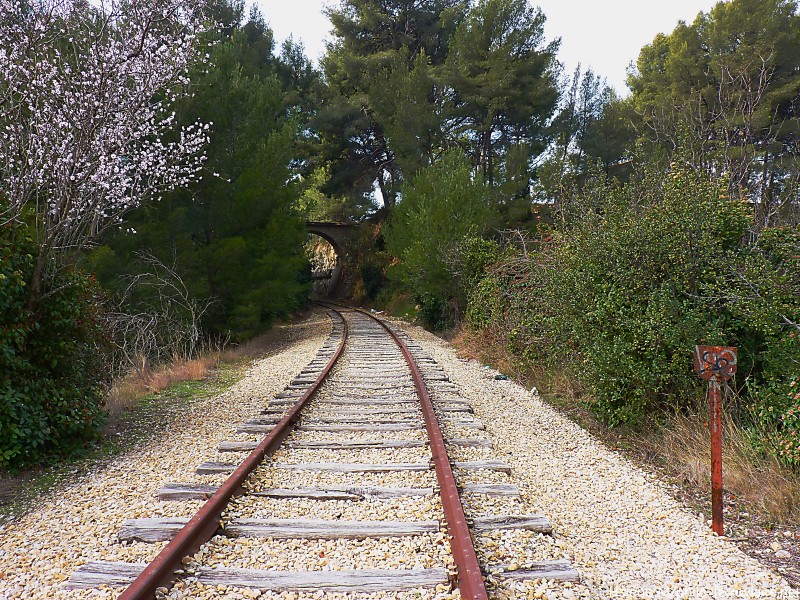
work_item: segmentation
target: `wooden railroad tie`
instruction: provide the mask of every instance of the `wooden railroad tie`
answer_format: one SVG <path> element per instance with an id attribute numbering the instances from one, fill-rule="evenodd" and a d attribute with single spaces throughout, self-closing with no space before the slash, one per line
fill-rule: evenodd
<path id="1" fill-rule="evenodd" d="M 356 539 L 406 537 L 439 532 L 440 526 L 439 521 L 359 521 L 296 519 L 235 519 L 224 525 L 218 532 L 229 537 L 271 538 L 278 539 Z M 126 519 L 117 534 L 120 541 L 160 542 L 172 539 L 189 521 L 189 517 L 159 517 L 155 518 Z M 547 518 L 542 515 L 504 515 L 474 518 L 475 531 L 488 531 L 521 529 L 546 534 L 552 534 L 552 526 Z"/>
<path id="2" fill-rule="evenodd" d="M 340 500 L 359 501 L 369 498 L 383 499 L 410 496 L 426 496 L 435 494 L 434 488 L 349 486 L 328 486 L 327 487 L 271 488 L 260 490 L 249 490 L 249 495 L 276 498 L 300 498 L 318 500 Z M 158 490 L 157 497 L 162 500 L 200 500 L 207 499 L 217 490 L 217 486 L 195 483 L 170 483 Z M 465 493 L 494 496 L 520 496 L 520 489 L 514 484 L 464 484 L 460 490 Z"/>
<path id="3" fill-rule="evenodd" d="M 320 449 L 343 450 L 404 448 L 415 448 L 428 446 L 428 442 L 424 440 L 378 440 L 356 441 L 341 441 L 332 440 L 326 441 L 288 442 L 287 447 L 295 449 Z M 258 441 L 224 441 L 218 447 L 218 452 L 250 452 L 258 446 Z M 493 448 L 490 440 L 483 438 L 452 438 L 446 442 L 452 446 Z"/>
<path id="4" fill-rule="evenodd" d="M 448 584 L 449 578 L 446 569 L 429 569 L 387 570 L 371 569 L 340 571 L 284 571 L 226 568 L 222 569 L 201 569 L 195 575 L 201 584 L 209 586 L 221 586 L 244 587 L 275 591 L 316 591 L 350 593 L 385 591 L 389 592 L 428 588 Z M 137 563 L 96 562 L 86 563 L 74 573 L 67 585 L 67 589 L 84 589 L 107 585 L 116 587 L 129 585 L 148 565 Z"/>
<path id="5" fill-rule="evenodd" d="M 299 463 L 295 464 L 283 463 L 274 463 L 268 466 L 276 469 L 295 470 L 325 471 L 345 473 L 376 473 L 398 471 L 426 471 L 431 469 L 430 463 L 404 463 L 372 464 L 336 463 Z M 511 474 L 511 467 L 505 462 L 498 460 L 485 460 L 483 461 L 453 461 L 453 467 L 468 470 L 490 470 L 503 472 L 507 474 Z M 196 473 L 202 475 L 231 473 L 239 466 L 233 463 L 216 462 L 208 461 L 197 467 Z"/>
<path id="6" fill-rule="evenodd" d="M 200 569 L 195 576 L 202 585 L 243 587 L 275 591 L 317 591 L 351 593 L 366 591 L 400 591 L 421 588 L 434 588 L 439 585 L 446 585 L 450 579 L 445 569 L 376 570 L 372 569 L 341 571 L 301 571 L 297 572 L 227 568 L 223 569 Z M 140 563 L 129 563 L 94 561 L 82 566 L 74 572 L 66 587 L 71 590 L 94 588 L 104 585 L 115 587 L 127 586 L 148 566 Z M 556 560 L 532 563 L 521 566 L 504 564 L 492 565 L 487 570 L 493 577 L 522 581 L 526 580 L 547 579 L 562 581 L 580 581 L 579 574 L 568 561 Z"/>
<path id="7" fill-rule="evenodd" d="M 366 342 L 381 340 L 380 344 L 347 351 L 366 367 L 360 371 L 348 368 L 337 378 L 335 391 L 328 391 L 310 403 L 310 411 L 293 419 L 294 431 L 329 432 L 345 439 L 320 439 L 306 441 L 284 441 L 286 448 L 351 452 L 345 459 L 357 462 L 273 462 L 269 460 L 263 466 L 279 471 L 353 474 L 432 471 L 449 473 L 449 498 L 455 493 L 518 498 L 521 490 L 514 484 L 481 483 L 457 485 L 450 470 L 493 471 L 511 474 L 511 466 L 500 460 L 449 461 L 444 446 L 492 448 L 491 440 L 474 436 L 485 428 L 468 401 L 433 358 L 418 356 L 423 350 L 405 334 L 398 334 L 406 343 L 398 342 L 406 359 L 412 353 L 419 365 L 407 364 L 384 341 L 383 334 L 371 331 L 355 318 L 355 329 Z M 552 535 L 552 523 L 542 514 L 481 515 L 466 519 L 459 505 L 455 511 L 442 494 L 445 520 L 386 521 L 297 518 L 236 518 L 219 523 L 217 511 L 204 533 L 238 538 L 329 540 L 355 540 L 428 536 L 446 531 L 453 536 L 453 555 L 459 574 L 458 587 L 470 597 L 487 598 L 482 579 L 557 579 L 575 582 L 580 577 L 567 560 L 517 564 L 479 565 L 474 558 L 467 523 L 475 534 L 500 530 L 523 530 Z M 335 571 L 289 571 L 193 566 L 185 571 L 203 585 L 246 587 L 271 591 L 358 592 L 395 592 L 453 584 L 452 574 L 445 569 L 359 569 Z M 204 505 L 201 514 L 221 498 L 244 491 L 251 496 L 274 499 L 280 508 L 282 499 L 379 503 L 387 499 L 407 498 L 408 505 L 437 494 L 436 487 L 387 487 L 353 484 L 349 476 L 345 485 L 288 487 L 254 489 L 240 477 L 219 486 L 202 483 L 169 483 L 157 492 L 160 500 L 212 500 Z M 238 425 L 236 432 L 253 436 L 219 444 L 219 452 L 251 452 L 240 467 L 236 462 L 205 462 L 196 469 L 197 474 L 226 474 L 251 468 L 255 448 L 272 441 L 276 434 L 263 438 L 288 416 L 301 397 L 310 398 L 316 382 L 330 367 L 328 359 L 343 351 L 347 324 L 343 319 L 338 337 L 332 334 L 311 362 L 297 374 L 281 392 L 268 399 L 261 413 Z M 127 585 L 150 574 L 145 564 L 90 562 L 75 571 L 66 587 L 76 589 L 106 585 Z M 164 542 L 173 539 L 196 516 L 125 519 L 117 536 L 121 542 Z M 381 464 L 359 462 L 359 449 L 425 448 L 431 444 L 435 460 Z M 418 434 L 380 435 L 422 429 L 431 429 L 429 439 L 382 439 L 399 437 L 416 438 Z M 371 439 L 349 439 L 348 432 L 375 432 Z M 437 419 L 450 434 L 466 436 L 443 438 L 439 426 L 431 426 Z M 171 575 L 178 562 L 168 562 L 161 580 Z M 185 531 L 167 549 L 184 540 Z M 432 399 L 421 384 L 421 378 L 430 389 Z"/>

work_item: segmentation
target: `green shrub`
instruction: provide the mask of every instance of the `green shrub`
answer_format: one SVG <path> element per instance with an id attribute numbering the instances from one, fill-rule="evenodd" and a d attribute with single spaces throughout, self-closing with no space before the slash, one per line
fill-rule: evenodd
<path id="1" fill-rule="evenodd" d="M 778 381 L 767 383 L 755 388 L 751 408 L 752 416 L 756 429 L 756 442 L 760 449 L 775 456 L 783 463 L 795 467 L 800 467 L 800 375 L 795 374 Z"/>
<path id="2" fill-rule="evenodd" d="M 488 329 L 493 328 L 503 322 L 505 309 L 502 294 L 502 283 L 496 275 L 489 275 L 478 281 L 470 294 L 465 319 L 468 326 L 474 330 Z"/>
<path id="3" fill-rule="evenodd" d="M 761 448 L 777 457 L 781 462 L 800 468 L 800 325 L 800 228 L 781 227 L 764 231 L 749 258 L 744 276 L 748 284 L 747 293 L 736 294 L 735 305 L 744 317 L 761 324 L 760 352 L 753 359 L 754 367 L 748 380 L 750 414 L 756 429 L 756 442 Z"/>
<path id="4" fill-rule="evenodd" d="M 488 248 L 483 242 L 477 241 L 490 220 L 494 210 L 488 190 L 479 176 L 475 175 L 468 159 L 459 152 L 451 150 L 447 152 L 434 164 L 423 169 L 403 187 L 402 200 L 394 210 L 385 233 L 387 250 L 400 261 L 388 270 L 388 275 L 408 290 L 420 308 L 419 315 L 427 326 L 438 329 L 452 324 L 462 313 L 466 304 L 466 286 L 481 268 Z"/>
<path id="5" fill-rule="evenodd" d="M 800 302 L 799 287 L 790 274 L 800 270 L 786 261 L 799 254 L 795 238 L 766 234 L 758 244 L 749 243 L 749 207 L 728 197 L 726 181 L 714 181 L 689 170 L 675 168 L 669 173 L 652 172 L 626 186 L 600 185 L 572 198 L 562 208 L 565 225 L 540 240 L 536 251 L 517 252 L 502 258 L 472 296 L 468 314 L 471 325 L 503 331 L 510 351 L 530 363 L 566 366 L 592 393 L 594 410 L 609 424 L 636 423 L 650 410 L 667 411 L 691 404 L 704 389 L 692 369 L 692 349 L 697 342 L 738 346 L 740 351 L 739 391 L 744 393 L 776 380 L 769 365 L 787 362 L 770 354 L 786 327 L 781 315 L 792 314 Z"/>
<path id="6" fill-rule="evenodd" d="M 366 299 L 370 301 L 374 301 L 384 287 L 386 283 L 383 267 L 376 262 L 367 262 L 361 266 L 360 273 Z"/>
<path id="7" fill-rule="evenodd" d="M 71 452 L 96 435 L 103 423 L 103 401 L 109 369 L 106 331 L 99 315 L 99 290 L 93 279 L 76 270 L 65 271 L 49 282 L 43 295 L 31 302 L 28 297 L 28 285 L 34 269 L 36 248 L 21 226 L 8 224 L 0 226 L 0 468 L 17 468 L 33 462 L 47 455 Z"/>

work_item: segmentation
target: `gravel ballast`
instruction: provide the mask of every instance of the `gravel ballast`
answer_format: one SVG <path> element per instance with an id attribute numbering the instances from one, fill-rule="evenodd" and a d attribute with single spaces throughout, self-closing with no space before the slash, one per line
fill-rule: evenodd
<path id="1" fill-rule="evenodd" d="M 701 519 L 674 500 L 659 481 L 618 454 L 607 449 L 601 442 L 543 402 L 539 397 L 512 381 L 494 380 L 497 372 L 460 359 L 448 343 L 421 328 L 398 323 L 447 373 L 475 409 L 475 416 L 483 421 L 494 444 L 495 454 L 513 466 L 512 478 L 530 502 L 554 524 L 554 542 L 573 563 L 592 598 L 630 600 L 736 599 L 797 600 L 800 594 L 785 581 L 726 540 L 717 537 Z M 574 598 L 584 594 L 551 582 L 542 584 L 528 597 Z"/>
<path id="2" fill-rule="evenodd" d="M 198 502 L 169 502 L 156 500 L 156 491 L 167 482 L 192 481 L 218 483 L 226 477 L 201 477 L 193 474 L 197 464 L 216 456 L 216 445 L 230 437 L 236 424 L 254 415 L 302 369 L 312 360 L 330 331 L 330 320 L 325 313 L 316 313 L 300 324 L 280 327 L 281 348 L 266 359 L 256 361 L 241 380 L 221 395 L 188 405 L 185 413 L 167 428 L 161 439 L 145 448 L 130 452 L 69 485 L 58 487 L 41 500 L 40 506 L 22 517 L 0 526 L 0 600 L 35 599 L 114 598 L 120 590 L 90 590 L 66 591 L 63 584 L 77 567 L 92 560 L 142 562 L 151 561 L 166 543 L 120 545 L 115 538 L 124 519 L 160 516 L 188 516 L 198 508 Z"/>
<path id="3" fill-rule="evenodd" d="M 457 388 L 443 383 L 433 394 L 439 400 L 465 398 L 487 431 L 449 424 L 443 427 L 447 436 L 462 438 L 492 438 L 494 449 L 455 447 L 453 460 L 501 459 L 513 467 L 511 476 L 493 471 L 457 471 L 459 483 L 516 484 L 522 491 L 521 498 L 465 495 L 467 515 L 542 513 L 553 523 L 554 536 L 525 531 L 492 531 L 476 534 L 478 553 L 486 562 L 520 566 L 537 561 L 568 559 L 581 575 L 581 583 L 561 583 L 552 581 L 514 582 L 490 579 L 493 600 L 522 599 L 728 600 L 733 598 L 800 600 L 800 595 L 783 580 L 725 540 L 717 538 L 698 517 L 673 500 L 657 480 L 612 451 L 519 385 L 494 379 L 496 372 L 460 360 L 449 344 L 422 329 L 402 325 L 425 353 L 435 358 Z M 51 492 L 28 514 L 0 526 L 0 600 L 115 598 L 120 590 L 102 589 L 66 591 L 63 584 L 77 567 L 89 561 L 148 562 L 166 544 L 118 544 L 117 533 L 124 519 L 158 516 L 189 516 L 201 503 L 158 501 L 155 493 L 166 482 L 191 481 L 219 484 L 225 475 L 194 476 L 195 467 L 205 461 L 240 461 L 241 455 L 216 452 L 220 442 L 254 440 L 259 437 L 235 433 L 236 424 L 251 418 L 312 359 L 331 329 L 328 317 L 320 312 L 299 325 L 282 328 L 287 346 L 253 365 L 242 380 L 221 395 L 192 403 L 155 443 L 130 452 Z M 239 568 L 328 569 L 449 566 L 445 535 L 442 531 L 400 540 L 324 541 L 233 539 L 218 537 L 195 556 Z M 319 505 L 307 500 L 240 499 L 230 510 L 237 516 L 264 518 L 300 516 L 385 519 L 435 518 L 441 507 L 437 497 L 386 501 L 368 500 L 358 506 L 338 501 Z M 431 487 L 436 481 L 431 472 L 352 476 L 260 469 L 251 482 L 255 487 L 360 484 Z M 371 595 L 276 593 L 208 586 L 182 581 L 169 598 L 374 598 L 453 597 L 442 588 L 422 597 L 415 592 Z M 374 462 L 392 457 L 394 462 L 417 462 L 420 450 L 359 450 L 353 462 Z M 317 441 L 327 437 L 316 431 L 293 433 L 293 440 Z M 325 454 L 303 450 L 290 455 L 311 460 Z M 417 433 L 382 433 L 384 439 L 404 439 Z M 234 553 L 238 546 L 252 548 L 248 559 Z M 349 439 L 370 439 L 376 436 L 354 432 Z M 282 450 L 272 459 L 277 462 L 291 457 Z"/>

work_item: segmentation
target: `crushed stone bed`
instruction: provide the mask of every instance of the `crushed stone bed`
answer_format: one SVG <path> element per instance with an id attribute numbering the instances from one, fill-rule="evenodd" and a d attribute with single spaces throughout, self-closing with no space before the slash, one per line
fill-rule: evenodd
<path id="1" fill-rule="evenodd" d="M 728 541 L 717 537 L 697 515 L 681 506 L 657 479 L 605 447 L 600 441 L 544 403 L 539 397 L 514 382 L 493 379 L 498 372 L 458 358 L 450 344 L 419 327 L 394 321 L 395 325 L 406 331 L 422 350 L 437 361 L 475 409 L 475 416 L 486 425 L 486 435 L 494 441 L 495 455 L 513 466 L 512 479 L 521 489 L 526 499 L 553 522 L 554 531 L 553 546 L 559 547 L 581 575 L 581 585 L 570 587 L 555 583 L 527 584 L 528 595 L 510 595 L 521 598 L 588 598 L 623 600 L 716 600 L 741 599 L 798 600 L 800 592 Z M 539 548 L 534 553 L 553 551 Z"/>
<path id="2" fill-rule="evenodd" d="M 451 446 L 453 460 L 501 459 L 513 468 L 511 475 L 496 471 L 455 469 L 459 483 L 516 484 L 523 495 L 502 497 L 465 494 L 466 515 L 542 513 L 553 523 L 554 536 L 521 530 L 488 531 L 475 534 L 478 556 L 487 563 L 508 565 L 511 571 L 539 561 L 568 560 L 579 570 L 581 582 L 513 581 L 493 572 L 488 578 L 491 600 L 547 599 L 648 600 L 725 600 L 737 598 L 781 600 L 800 600 L 800 592 L 725 540 L 717 538 L 699 518 L 672 499 L 660 482 L 612 451 L 516 383 L 494 380 L 495 372 L 459 359 L 450 345 L 418 327 L 399 324 L 458 386 L 440 382 L 431 386 L 433 401 L 443 407 L 447 400 L 462 399 L 470 403 L 485 431 L 448 423 L 442 427 L 449 438 L 492 439 L 493 449 Z M 216 452 L 222 441 L 257 441 L 261 436 L 235 433 L 237 423 L 252 418 L 312 360 L 331 329 L 325 312 L 317 312 L 300 324 L 282 328 L 284 345 L 267 359 L 256 361 L 242 380 L 218 396 L 189 404 L 158 441 L 127 453 L 49 492 L 31 512 L 0 526 L 0 600 L 116 598 L 121 589 L 64 590 L 64 583 L 78 566 L 90 561 L 149 562 L 166 543 L 117 543 L 117 532 L 125 518 L 189 516 L 200 506 L 199 501 L 171 502 L 157 500 L 156 491 L 167 482 L 222 483 L 227 475 L 196 475 L 193 470 L 204 461 L 239 462 L 242 452 Z M 355 540 L 281 540 L 217 537 L 194 557 L 202 562 L 241 568 L 305 569 L 408 568 L 453 568 L 444 531 L 406 538 Z M 437 497 L 369 499 L 359 502 L 288 500 L 240 498 L 229 509 L 230 517 L 300 517 L 387 520 L 435 519 L 442 507 Z M 433 487 L 436 481 L 433 471 L 366 474 L 290 471 L 272 468 L 269 463 L 301 459 L 311 462 L 342 461 L 348 451 L 283 450 L 251 478 L 253 488 L 366 485 L 405 487 Z M 167 598 L 269 599 L 456 599 L 447 589 L 352 594 L 275 592 L 203 584 L 189 578 L 170 591 Z M 352 462 L 418 462 L 428 449 L 364 449 L 349 453 Z M 335 439 L 329 432 L 293 432 L 292 440 L 313 441 Z M 379 433 L 383 440 L 424 439 L 424 433 L 406 431 Z M 348 440 L 375 440 L 376 433 L 352 432 Z M 253 550 L 246 558 L 234 553 L 236 547 Z M 355 390 L 345 396 L 358 399 L 367 390 Z"/>
<path id="3" fill-rule="evenodd" d="M 220 484 L 227 476 L 200 476 L 193 474 L 197 465 L 216 456 L 216 445 L 230 438 L 236 424 L 253 416 L 301 370 L 312 360 L 330 332 L 330 320 L 324 312 L 315 312 L 300 324 L 281 327 L 282 341 L 280 349 L 267 358 L 255 362 L 242 380 L 218 396 L 187 405 L 187 411 L 168 427 L 159 441 L 146 447 L 131 451 L 71 483 L 56 488 L 39 502 L 39 506 L 18 519 L 0 525 L 0 600 L 43 599 L 115 598 L 121 591 L 108 589 L 66 591 L 62 585 L 77 567 L 92 560 L 142 562 L 151 561 L 166 543 L 122 545 L 116 542 L 117 532 L 124 519 L 158 516 L 189 516 L 200 506 L 198 502 L 164 502 L 156 499 L 157 489 L 169 482 L 191 481 Z M 205 597 L 221 598 L 226 595 L 214 593 Z M 231 593 L 230 598 L 247 597 Z"/>

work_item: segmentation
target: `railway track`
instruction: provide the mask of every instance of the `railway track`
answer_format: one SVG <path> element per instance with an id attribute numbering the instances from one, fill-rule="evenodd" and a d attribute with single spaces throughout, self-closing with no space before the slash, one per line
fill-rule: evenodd
<path id="1" fill-rule="evenodd" d="M 331 307 L 332 332 L 315 357 L 257 416 L 235 426 L 236 438 L 220 444 L 213 459 L 198 465 L 193 480 L 168 484 L 158 492 L 160 500 L 172 503 L 203 504 L 193 516 L 131 518 L 120 525 L 119 543 L 161 545 L 157 558 L 148 564 L 91 561 L 74 572 L 67 585 L 73 590 L 107 585 L 122 588 L 122 600 L 159 597 L 215 597 L 228 587 L 244 590 L 244 597 L 258 597 L 261 592 L 293 592 L 315 597 L 319 592 L 404 598 L 499 598 L 505 582 L 545 579 L 578 580 L 578 575 L 567 561 L 492 562 L 498 544 L 532 544 L 553 533 L 545 515 L 520 513 L 510 466 L 493 456 L 492 444 L 469 405 L 441 368 L 405 335 L 365 312 Z"/>

